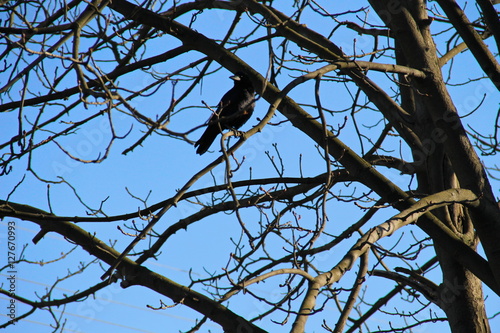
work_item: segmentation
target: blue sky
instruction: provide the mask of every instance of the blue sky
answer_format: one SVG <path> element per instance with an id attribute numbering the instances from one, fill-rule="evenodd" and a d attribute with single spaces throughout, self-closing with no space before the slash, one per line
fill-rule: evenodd
<path id="1" fill-rule="evenodd" d="M 82 203 L 94 209 L 102 204 L 107 215 L 128 213 L 173 196 L 193 174 L 218 157 L 216 140 L 211 150 L 216 152 L 198 156 L 193 147 L 186 142 L 155 134 L 147 138 L 142 145 L 127 155 L 120 154 L 144 134 L 144 128 L 128 116 L 113 111 L 113 123 L 118 136 L 130 132 L 126 139 L 114 141 L 108 158 L 99 164 L 84 164 L 70 159 L 53 143 L 34 152 L 31 167 L 40 178 L 52 181 L 64 179 L 67 183 L 49 184 L 39 181 L 34 174 L 26 171 L 27 159 L 14 162 L 12 173 L 0 178 L 0 198 L 27 204 L 64 216 L 85 215 L 90 212 Z M 141 287 L 121 288 L 116 284 L 96 293 L 94 298 L 49 312 L 41 310 L 7 331 L 18 332 L 50 332 L 51 317 L 65 316 L 67 332 L 150 332 L 188 330 L 200 316 L 185 306 L 179 305 L 161 312 L 148 309 L 146 305 L 159 306 L 159 299 L 170 305 L 169 300 Z M 16 220 L 16 241 L 18 254 L 26 243 L 24 255 L 29 260 L 47 263 L 66 255 L 64 259 L 47 264 L 21 264 L 17 266 L 17 289 L 20 295 L 32 299 L 52 286 L 55 279 L 77 271 L 83 265 L 91 265 L 82 273 L 57 283 L 52 296 L 58 298 L 98 283 L 104 269 L 87 254 L 55 234 L 48 234 L 36 246 L 30 241 L 38 231 L 36 224 Z M 158 260 L 150 260 L 144 265 L 179 283 L 189 284 L 190 276 L 195 279 L 206 277 L 226 266 L 231 252 L 241 235 L 237 220 L 231 215 L 219 213 L 180 231 L 166 243 Z M 245 163 L 234 175 L 233 181 L 244 179 L 278 177 L 269 156 L 283 159 L 284 176 L 297 177 L 301 172 L 306 176 L 313 177 L 325 171 L 324 162 L 311 140 L 288 124 L 269 126 L 248 140 L 235 155 L 240 162 L 245 155 Z M 169 130 L 185 131 L 206 121 L 210 114 L 204 107 L 181 109 L 193 105 L 202 106 L 202 100 L 214 106 L 232 84 L 227 70 L 222 69 L 206 78 L 176 110 L 184 110 L 174 115 Z M 500 95 L 487 80 L 449 88 L 461 114 L 467 114 L 479 105 L 481 116 L 473 115 L 462 120 L 476 130 L 491 132 Z M 101 116 L 73 134 L 57 140 L 65 149 L 82 159 L 94 159 L 103 154 L 111 137 L 108 118 Z M 136 98 L 130 103 L 140 112 L 153 119 L 165 111 L 171 98 L 172 86 L 168 81 L 151 96 Z M 232 23 L 233 13 L 220 11 L 207 11 L 197 17 L 194 28 L 216 39 Z M 329 218 L 328 233 L 337 234 L 358 219 L 364 212 L 332 201 L 328 204 Z M 322 83 L 322 102 L 325 107 L 335 110 L 343 110 L 351 105 L 352 86 L 346 88 L 340 83 Z M 103 241 L 113 243 L 120 251 L 132 240 L 119 232 L 116 227 L 124 223 L 81 223 L 80 227 L 95 233 Z M 467 52 L 456 56 L 452 82 L 457 84 L 481 76 L 481 71 Z M 229 301 L 229 308 L 249 319 L 268 306 L 240 293 Z M 262 47 L 242 49 L 237 54 L 264 76 L 268 67 L 266 48 Z M 357 54 L 368 51 L 370 38 L 346 32 L 331 37 L 348 54 L 354 53 L 352 38 L 356 38 Z M 333 126 L 344 123 L 344 116 L 349 116 L 345 126 L 339 137 L 357 151 L 361 151 L 359 140 L 355 134 L 353 118 L 349 113 L 340 113 L 331 119 Z M 157 227 L 159 231 L 198 210 L 199 205 L 182 202 L 164 216 Z M 316 258 L 317 267 L 325 269 L 334 265 L 358 237 L 351 237 L 342 247 Z M 255 286 L 251 289 L 271 300 L 277 300 L 284 277 L 277 277 Z M 366 133 L 376 133 L 381 127 L 379 111 L 364 109 L 354 115 L 359 124 L 375 126 L 371 129 L 363 128 Z M 139 89 L 152 83 L 152 77 L 139 72 L 120 79 L 120 85 L 132 90 Z M 3 113 L 0 125 L 1 143 L 15 135 L 17 113 Z M 314 104 L 314 82 L 308 82 L 293 90 L 290 96 L 300 103 Z M 192 188 L 202 188 L 224 182 L 224 170 L 222 164 L 199 180 Z M 371 277 L 364 292 L 367 297 L 383 294 L 394 286 L 381 278 Z M 161 75 L 198 58 L 198 54 L 194 54 L 158 65 L 154 69 Z M 164 52 L 163 46 L 176 42 L 165 34 L 148 47 L 147 54 L 152 55 Z M 256 232 L 261 218 L 255 208 L 241 211 L 249 228 Z M 391 180 L 405 190 L 410 180 L 393 170 L 378 168 Z M 393 243 L 400 237 L 422 236 L 422 232 L 414 226 L 409 226 L 390 239 L 381 242 L 385 245 Z M 241 129 L 246 130 L 257 123 L 257 117 L 263 117 L 269 105 L 259 98 L 253 118 Z M 272 332 L 285 332 L 290 330 L 293 315 L 283 327 L 273 324 L 267 319 L 256 324 Z M 358 184 L 337 185 L 335 193 L 347 195 L 364 191 Z M 414 332 L 444 332 L 448 325 L 427 323 L 416 328 Z M 284 253 L 277 237 L 270 239 L 269 249 L 276 255 Z M 305 226 L 315 220 L 315 212 L 303 210 L 300 217 Z M 323 332 L 320 321 L 310 318 L 307 332 Z M 377 213 L 370 226 L 383 222 L 394 210 Z M 80 120 L 92 113 L 79 106 L 70 115 Z M 369 322 L 386 328 L 387 317 L 376 314 Z M 303 20 L 312 28 L 323 29 L 323 21 L 309 20 L 305 12 Z M 497 298 L 491 294 L 487 302 L 489 314 L 494 315 Z M 6 238 L 6 224 L 9 220 L 0 221 L 0 239 L 2 245 Z M 413 307 L 404 301 L 396 301 L 385 309 L 392 312 L 394 307 Z M 218 325 L 208 322 L 201 331 L 221 332 Z M 385 74 L 373 75 L 376 82 L 387 88 Z M 399 155 L 399 138 L 393 138 L 391 146 L 395 156 Z M 176 97 L 189 85 L 181 81 L 176 86 Z M 251 29 L 249 20 L 244 14 L 241 31 Z M 344 3 L 332 5 L 332 11 L 339 12 L 346 10 Z M 292 80 L 284 74 L 280 79 L 280 89 Z M 493 331 L 500 328 L 500 320 L 496 317 L 491 323 Z M 483 156 L 485 164 L 495 164 L 495 157 Z M 404 325 L 402 319 L 392 317 L 395 328 Z M 435 270 L 428 275 L 439 283 L 439 271 Z M 188 137 L 195 141 L 201 134 L 201 128 Z M 324 310 L 336 313 L 332 301 Z M 18 315 L 29 308 L 18 303 Z M 34 108 L 25 115 L 31 120 L 36 114 Z M 278 114 L 272 121 L 277 123 L 286 119 Z M 433 249 L 423 250 L 428 257 L 433 256 Z M 426 312 L 416 315 L 420 319 L 429 317 Z M 345 276 L 351 282 L 355 269 Z M 281 314 L 273 319 L 284 320 L 287 315 Z M 47 63 L 47 68 L 57 65 L 56 61 Z M 114 65 L 102 63 L 103 70 Z M 200 200 L 208 202 L 211 198 L 207 195 Z M 78 190 L 79 197 L 75 196 L 72 186 Z M 402 150 L 401 155 L 408 157 L 408 151 Z M 22 180 L 14 193 L 9 192 Z M 145 224 L 139 219 L 134 220 L 138 225 Z M 190 71 L 194 75 L 201 66 Z M 495 194 L 500 196 L 496 182 Z M 41 133 L 38 140 L 49 134 Z M 206 293 L 199 285 L 196 290 Z M 215 62 L 209 70 L 217 69 Z M 371 145 L 364 140 L 365 149 Z M 320 239 L 318 245 L 328 241 Z M 3 305 L 6 298 L 0 295 Z M 379 62 L 391 61 L 383 58 Z"/>

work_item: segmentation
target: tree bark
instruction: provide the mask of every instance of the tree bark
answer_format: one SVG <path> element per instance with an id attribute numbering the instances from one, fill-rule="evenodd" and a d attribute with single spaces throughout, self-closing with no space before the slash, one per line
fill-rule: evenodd
<path id="1" fill-rule="evenodd" d="M 413 146 L 413 154 L 415 162 L 424 165 L 417 174 L 420 193 L 435 193 L 452 188 L 460 187 L 459 179 L 466 179 L 466 173 L 469 182 L 474 179 L 479 179 L 475 185 L 462 184 L 466 187 L 481 193 L 488 192 L 488 185 L 480 162 L 467 138 L 454 106 L 445 87 L 438 61 L 437 52 L 429 27 L 430 21 L 427 12 L 425 1 L 401 1 L 398 7 L 389 7 L 389 2 L 370 1 L 390 28 L 396 39 L 396 55 L 398 64 L 426 71 L 429 75 L 430 80 L 409 79 L 403 78 L 401 89 L 403 105 L 408 113 L 412 115 L 414 124 L 413 129 L 422 142 L 422 147 Z M 489 326 L 484 306 L 481 281 L 456 260 L 438 240 L 434 239 L 435 248 L 440 262 L 443 278 L 439 291 L 439 305 L 446 312 L 451 331 L 455 333 L 478 332 L 490 332 Z M 462 207 L 452 205 L 435 211 L 436 215 L 459 237 L 465 240 L 472 249 L 476 249 L 477 239 L 469 212 Z M 439 112 L 443 117 L 443 112 L 453 115 L 454 121 L 436 121 Z M 384 15 L 391 9 L 391 15 Z M 435 133 L 441 133 L 441 137 Z"/>

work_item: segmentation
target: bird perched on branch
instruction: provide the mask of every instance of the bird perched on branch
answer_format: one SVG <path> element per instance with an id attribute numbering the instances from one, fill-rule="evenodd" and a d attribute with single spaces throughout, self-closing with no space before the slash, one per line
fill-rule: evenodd
<path id="1" fill-rule="evenodd" d="M 241 72 L 237 72 L 236 74 L 230 77 L 234 81 L 234 85 L 222 98 L 217 107 L 216 111 L 211 117 L 208 122 L 208 126 L 203 134 L 195 144 L 197 148 L 196 153 L 202 155 L 207 151 L 219 133 L 226 129 L 236 130 L 249 120 L 253 112 L 255 105 L 255 93 L 253 85 L 248 76 Z"/>

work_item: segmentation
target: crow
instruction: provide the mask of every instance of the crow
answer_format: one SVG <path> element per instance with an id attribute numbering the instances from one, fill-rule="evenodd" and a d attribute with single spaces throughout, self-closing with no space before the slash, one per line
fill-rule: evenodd
<path id="1" fill-rule="evenodd" d="M 239 128 L 248 121 L 252 114 L 255 106 L 255 92 L 252 83 L 246 74 L 238 72 L 230 78 L 234 81 L 234 85 L 222 98 L 217 107 L 216 111 L 211 117 L 208 122 L 208 126 L 203 134 L 195 144 L 197 148 L 196 153 L 200 155 L 204 154 L 212 144 L 217 136 L 222 130 L 227 129 L 235 130 Z"/>

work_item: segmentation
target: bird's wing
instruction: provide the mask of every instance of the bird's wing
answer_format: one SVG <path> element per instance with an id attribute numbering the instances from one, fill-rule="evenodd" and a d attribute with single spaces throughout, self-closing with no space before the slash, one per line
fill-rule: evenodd
<path id="1" fill-rule="evenodd" d="M 222 98 L 218 105 L 217 114 L 221 117 L 225 117 L 230 116 L 233 112 L 232 107 L 239 99 L 240 98 L 238 90 L 236 87 L 234 87 L 228 91 Z"/>

